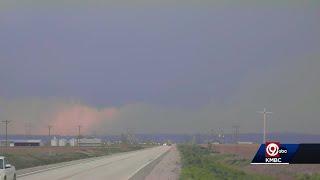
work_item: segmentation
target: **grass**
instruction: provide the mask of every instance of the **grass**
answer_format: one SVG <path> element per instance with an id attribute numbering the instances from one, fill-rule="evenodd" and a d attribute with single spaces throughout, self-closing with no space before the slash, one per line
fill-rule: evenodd
<path id="1" fill-rule="evenodd" d="M 317 174 L 300 174 L 296 176 L 296 179 L 301 180 L 319 180 L 320 178 L 320 174 L 316 173 Z"/>
<path id="2" fill-rule="evenodd" d="M 228 155 L 210 152 L 208 149 L 199 146 L 191 145 L 179 145 L 178 148 L 180 152 L 182 160 L 182 170 L 180 178 L 182 180 L 212 180 L 216 179 L 229 180 L 241 180 L 262 179 L 260 180 L 269 179 L 273 179 L 273 177 L 245 172 L 239 168 L 245 164 L 249 164 L 248 160 L 244 159 L 238 159 L 233 155 Z"/>

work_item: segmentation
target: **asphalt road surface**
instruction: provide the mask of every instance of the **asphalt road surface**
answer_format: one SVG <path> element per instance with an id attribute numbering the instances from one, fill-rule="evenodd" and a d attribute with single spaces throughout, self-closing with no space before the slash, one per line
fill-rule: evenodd
<path id="1" fill-rule="evenodd" d="M 103 180 L 107 179 L 114 180 L 126 180 L 130 178 L 135 174 L 141 169 L 159 157 L 171 148 L 167 146 L 159 146 L 161 147 L 150 148 L 138 151 L 124 153 L 108 157 L 107 156 L 91 161 L 72 165 L 54 169 L 42 172 L 26 175 L 18 178 L 20 180 Z"/>

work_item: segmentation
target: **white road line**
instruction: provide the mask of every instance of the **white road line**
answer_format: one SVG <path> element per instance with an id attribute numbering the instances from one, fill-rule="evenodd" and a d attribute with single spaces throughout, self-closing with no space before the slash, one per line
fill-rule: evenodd
<path id="1" fill-rule="evenodd" d="M 128 179 L 132 178 L 132 177 L 145 167 L 151 163 L 159 158 L 169 150 L 169 149 L 163 153 L 159 155 L 155 158 L 153 159 L 149 159 L 148 162 L 147 162 L 141 166 L 128 177 Z"/>
<path id="2" fill-rule="evenodd" d="M 32 171 L 32 169 L 23 171 L 17 176 L 20 179 L 30 179 L 34 180 L 53 179 L 57 180 L 68 179 L 99 179 L 105 179 L 105 177 L 109 177 L 115 179 L 129 179 L 134 177 L 145 169 L 157 162 L 158 159 L 166 153 L 170 149 L 159 147 L 151 148 L 149 150 L 145 149 L 136 151 L 116 154 L 115 153 L 112 159 L 110 156 L 100 157 L 84 161 L 80 161 L 53 165 L 48 167 L 42 167 L 45 169 L 40 169 Z"/>
<path id="3" fill-rule="evenodd" d="M 253 165 L 287 165 L 290 163 L 250 163 Z"/>
<path id="4" fill-rule="evenodd" d="M 62 168 L 64 167 L 78 164 L 83 163 L 91 162 L 97 160 L 97 158 L 93 159 L 92 159 L 82 162 L 84 161 L 79 162 L 75 162 L 65 163 L 67 164 L 52 167 L 43 169 L 30 172 L 18 175 L 17 176 L 17 177 L 21 177 L 29 175 L 43 172 L 55 169 Z"/>
<path id="5" fill-rule="evenodd" d="M 17 177 L 21 177 L 30 175 L 43 172 L 52 170 L 65 167 L 68 166 L 76 165 L 82 163 L 86 163 L 98 160 L 102 158 L 109 157 L 119 156 L 123 154 L 127 154 L 139 151 L 146 150 L 144 149 L 140 150 L 138 150 L 126 152 L 117 153 L 109 155 L 101 156 L 96 157 L 87 159 L 81 159 L 68 162 L 60 162 L 65 164 L 61 165 L 60 165 L 47 168 L 33 171 L 26 173 L 21 174 L 17 174 Z"/>

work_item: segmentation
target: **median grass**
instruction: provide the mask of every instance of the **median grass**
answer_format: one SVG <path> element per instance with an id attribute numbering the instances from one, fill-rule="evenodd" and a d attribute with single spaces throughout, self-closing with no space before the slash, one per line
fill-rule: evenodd
<path id="1" fill-rule="evenodd" d="M 180 178 L 182 180 L 212 180 L 216 179 L 229 180 L 239 179 L 239 180 L 262 179 L 260 180 L 269 179 L 273 179 L 273 177 L 258 174 L 250 173 L 243 171 L 240 167 L 244 165 L 250 163 L 245 159 L 238 159 L 233 155 L 214 153 L 205 148 L 199 146 L 193 145 L 179 145 L 178 148 L 180 152 L 182 160 L 182 170 Z"/>

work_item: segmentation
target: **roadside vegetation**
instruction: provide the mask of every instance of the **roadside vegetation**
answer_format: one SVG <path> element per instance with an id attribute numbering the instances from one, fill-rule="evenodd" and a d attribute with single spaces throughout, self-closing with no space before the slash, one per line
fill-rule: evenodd
<path id="1" fill-rule="evenodd" d="M 128 146 L 124 147 L 117 145 L 111 146 L 91 148 L 90 147 L 86 148 L 70 147 L 33 147 L 13 148 L 9 148 L 0 154 L 8 158 L 9 162 L 17 168 L 15 169 L 21 169 L 33 167 L 38 166 L 51 164 L 63 162 L 100 156 L 109 155 L 116 153 L 125 152 L 141 149 L 145 147 L 139 146 Z"/>
<path id="2" fill-rule="evenodd" d="M 206 148 L 194 145 L 179 145 L 178 148 L 180 152 L 182 160 L 182 169 L 180 179 L 183 180 L 212 180 L 216 179 L 229 180 L 239 179 L 239 180 L 262 179 L 260 180 L 269 179 L 273 179 L 273 177 L 258 174 L 250 173 L 241 170 L 241 166 L 249 164 L 249 161 L 245 159 L 237 159 L 234 155 L 215 153 L 210 151 Z"/>
<path id="3" fill-rule="evenodd" d="M 320 174 L 316 173 L 317 174 L 300 174 L 295 177 L 299 180 L 319 180 L 320 178 Z"/>

